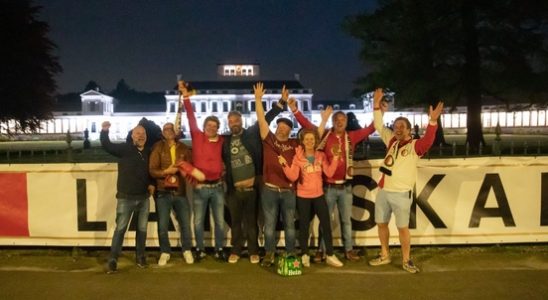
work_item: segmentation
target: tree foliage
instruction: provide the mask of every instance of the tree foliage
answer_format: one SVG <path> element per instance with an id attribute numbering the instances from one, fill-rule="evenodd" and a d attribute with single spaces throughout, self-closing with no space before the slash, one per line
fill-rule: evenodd
<path id="1" fill-rule="evenodd" d="M 401 106 L 436 103 L 440 98 L 452 105 L 463 103 L 467 106 L 467 140 L 474 151 L 483 140 L 481 120 L 481 102 L 487 97 L 500 100 L 506 104 L 525 99 L 531 102 L 546 102 L 548 54 L 548 5 L 547 1 L 487 0 L 478 1 L 466 0 L 445 1 L 429 0 L 380 0 L 377 11 L 347 17 L 343 24 L 344 30 L 362 42 L 360 57 L 370 71 L 356 81 L 361 91 L 369 91 L 379 86 L 387 87 L 396 92 L 396 102 Z"/>
<path id="2" fill-rule="evenodd" d="M 0 101 L 2 105 L 0 112 L 0 122 L 4 123 L 10 120 L 15 120 L 16 124 L 14 129 L 24 131 L 28 130 L 35 131 L 40 128 L 40 122 L 51 118 L 55 99 L 56 85 L 54 76 L 62 71 L 57 57 L 52 54 L 57 47 L 47 36 L 49 29 L 48 24 L 37 19 L 41 7 L 31 5 L 31 1 L 23 0 L 16 1 L 6 0 L 0 0 L 0 18 L 2 25 L 0 29 L 0 39 L 2 43 L 0 50 Z"/>

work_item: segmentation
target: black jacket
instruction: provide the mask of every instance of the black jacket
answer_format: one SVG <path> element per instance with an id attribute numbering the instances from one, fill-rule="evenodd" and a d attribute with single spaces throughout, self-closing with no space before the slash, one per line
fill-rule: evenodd
<path id="1" fill-rule="evenodd" d="M 101 144 L 105 151 L 119 158 L 118 163 L 117 193 L 116 198 L 131 198 L 132 196 L 139 197 L 148 194 L 148 185 L 152 184 L 151 178 L 149 175 L 149 162 L 150 150 L 147 146 L 141 151 L 134 145 L 128 142 L 116 144 L 111 143 L 108 135 L 108 131 L 101 131 L 100 136 Z"/>

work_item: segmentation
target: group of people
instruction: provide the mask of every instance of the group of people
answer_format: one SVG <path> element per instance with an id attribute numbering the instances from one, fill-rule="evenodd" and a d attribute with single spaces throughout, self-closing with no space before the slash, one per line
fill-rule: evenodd
<path id="1" fill-rule="evenodd" d="M 393 130 L 383 125 L 382 112 L 386 110 L 382 89 L 377 89 L 374 94 L 374 122 L 366 128 L 347 131 L 347 116 L 341 111 L 334 113 L 330 106 L 321 112 L 321 122 L 317 127 L 302 114 L 284 86 L 279 101 L 265 114 L 262 99 L 266 90 L 261 82 L 254 84 L 254 91 L 257 122 L 244 129 L 241 113 L 235 110 L 228 114 L 229 134 L 218 134 L 220 120 L 215 116 L 206 117 L 200 130 L 191 103 L 192 92 L 186 82 L 179 80 L 180 106 L 175 123 L 165 123 L 162 132 L 163 139 L 149 149 L 145 147 L 146 131 L 141 125 L 133 129 L 130 143 L 114 144 L 108 139 L 109 122 L 103 122 L 100 138 L 105 150 L 119 158 L 117 190 L 116 226 L 107 267 L 107 273 L 116 272 L 125 232 L 132 214 L 137 220 L 136 243 L 136 262 L 138 267 L 146 267 L 145 247 L 150 195 L 155 195 L 160 251 L 158 265 L 163 266 L 170 260 L 171 252 L 168 234 L 171 211 L 175 212 L 185 262 L 191 264 L 206 257 L 204 249 L 204 227 L 207 206 L 211 208 L 214 224 L 214 256 L 221 261 L 238 262 L 246 243 L 250 262 L 270 266 L 275 263 L 276 244 L 276 225 L 280 214 L 283 222 L 286 253 L 297 254 L 296 245 L 298 239 L 303 266 L 309 267 L 311 259 L 308 248 L 310 222 L 316 214 L 320 222 L 320 241 L 313 260 L 338 268 L 344 265 L 334 253 L 332 238 L 332 216 L 336 205 L 338 209 L 344 249 L 344 259 L 355 262 L 361 258 L 353 249 L 351 216 L 352 200 L 353 153 L 356 145 L 377 130 L 388 149 L 381 171 L 380 187 L 375 206 L 375 218 L 378 228 L 381 250 L 378 256 L 368 263 L 373 266 L 391 263 L 388 244 L 390 215 L 394 213 L 401 243 L 403 270 L 413 273 L 420 271 L 410 258 L 409 214 L 412 201 L 411 193 L 416 177 L 416 162 L 433 144 L 438 118 L 443 109 L 443 103 L 439 103 L 435 109 L 430 108 L 430 121 L 423 138 L 414 140 L 411 135 L 411 124 L 404 117 L 396 118 Z M 231 221 L 231 249 L 228 258 L 223 250 L 225 201 L 229 209 Z M 184 107 L 188 119 L 192 144 L 192 150 L 179 140 L 181 112 Z M 270 123 L 288 107 L 302 128 L 296 138 L 290 138 L 294 123 L 289 118 L 278 118 L 275 132 L 270 131 Z M 260 207 L 264 218 L 264 243 L 265 255 L 260 261 L 258 239 L 258 213 Z M 191 215 L 194 215 L 195 253 L 191 253 Z M 185 197 L 187 185 L 192 188 L 192 208 Z M 295 231 L 296 212 L 299 220 L 299 237 Z M 330 117 L 334 126 L 330 129 L 324 128 Z"/>

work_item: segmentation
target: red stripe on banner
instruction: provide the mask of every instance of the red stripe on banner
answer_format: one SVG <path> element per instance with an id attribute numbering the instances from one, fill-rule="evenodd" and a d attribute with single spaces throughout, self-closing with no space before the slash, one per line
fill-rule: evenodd
<path id="1" fill-rule="evenodd" d="M 0 173 L 0 236 L 29 236 L 28 219 L 28 206 L 27 183 L 26 173 Z"/>

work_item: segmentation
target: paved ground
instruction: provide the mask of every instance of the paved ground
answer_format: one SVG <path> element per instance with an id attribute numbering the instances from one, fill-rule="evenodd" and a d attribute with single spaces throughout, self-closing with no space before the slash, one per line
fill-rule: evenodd
<path id="1" fill-rule="evenodd" d="M 106 275 L 103 268 L 108 252 L 103 249 L 18 249 L 6 248 L 0 249 L 0 299 L 259 299 L 490 299 L 548 299 L 548 245 L 461 247 L 415 247 L 412 254 L 423 272 L 414 275 L 403 272 L 397 248 L 393 252 L 393 264 L 376 268 L 368 266 L 365 259 L 359 262 L 347 263 L 343 268 L 333 268 L 317 263 L 306 269 L 303 276 L 287 278 L 276 275 L 274 270 L 250 264 L 245 257 L 236 264 L 220 263 L 208 257 L 205 261 L 187 266 L 177 254 L 166 267 L 155 267 L 157 249 L 149 249 L 148 262 L 152 265 L 147 269 L 139 269 L 133 263 L 133 253 L 127 250 L 119 263 L 120 272 L 113 275 Z M 370 258 L 377 252 L 378 248 L 368 248 L 367 252 Z"/>

